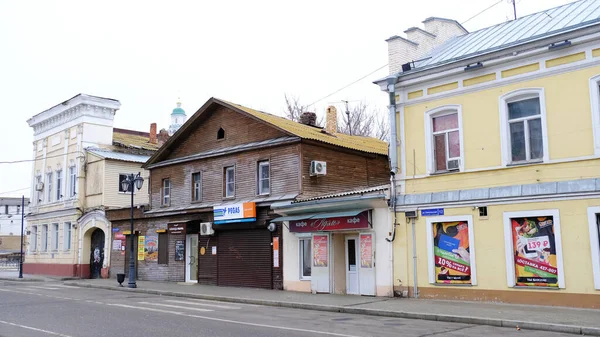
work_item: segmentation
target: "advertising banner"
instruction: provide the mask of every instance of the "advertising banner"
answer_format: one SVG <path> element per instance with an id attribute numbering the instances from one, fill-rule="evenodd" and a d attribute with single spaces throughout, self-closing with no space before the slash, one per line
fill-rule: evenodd
<path id="1" fill-rule="evenodd" d="M 471 275 L 468 225 L 466 221 L 460 221 L 458 222 L 445 222 L 433 223 L 434 250 L 435 268 L 436 283 L 441 284 L 471 284 Z"/>
<path id="2" fill-rule="evenodd" d="M 511 224 L 514 254 L 515 272 L 515 285 L 519 286 L 558 287 L 558 275 L 554 229 L 554 222 L 552 216 L 545 217 L 511 218 Z"/>
<path id="3" fill-rule="evenodd" d="M 254 202 L 245 202 L 247 203 L 242 203 L 226 205 L 222 206 L 213 206 L 214 223 L 219 224 L 241 222 L 252 222 L 256 220 L 256 206 Z"/>
<path id="4" fill-rule="evenodd" d="M 273 267 L 278 268 L 279 266 L 279 237 L 274 237 L 273 240 Z"/>
<path id="5" fill-rule="evenodd" d="M 158 259 L 158 237 L 156 236 L 146 236 L 145 239 L 145 260 L 148 261 L 157 261 Z"/>
<path id="6" fill-rule="evenodd" d="M 328 267 L 328 235 L 313 235 L 313 266 L 318 267 Z"/>
<path id="7" fill-rule="evenodd" d="M 369 228 L 369 222 L 368 211 L 365 211 L 355 216 L 348 216 L 327 218 L 307 219 L 289 222 L 289 232 L 305 232 L 328 231 L 338 230 L 361 229 Z"/>
<path id="8" fill-rule="evenodd" d="M 185 256 L 185 241 L 183 240 L 176 240 L 175 243 L 175 255 L 174 260 L 177 261 L 183 261 Z"/>
<path id="9" fill-rule="evenodd" d="M 139 236 L 138 239 L 138 253 L 137 260 L 139 261 L 143 261 L 145 258 L 145 236 Z"/>
<path id="10" fill-rule="evenodd" d="M 372 234 L 361 234 L 359 239 L 360 245 L 360 258 L 361 268 L 373 268 L 373 258 Z"/>

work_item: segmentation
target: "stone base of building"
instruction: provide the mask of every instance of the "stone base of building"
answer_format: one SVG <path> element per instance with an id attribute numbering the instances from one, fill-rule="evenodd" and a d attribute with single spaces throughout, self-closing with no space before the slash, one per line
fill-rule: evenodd
<path id="1" fill-rule="evenodd" d="M 515 291 L 503 290 L 493 290 L 456 288 L 430 287 L 423 287 L 418 289 L 420 299 L 451 300 L 488 302 L 531 305 L 561 306 L 566 307 L 596 309 L 600 309 L 600 292 L 596 294 L 566 293 L 560 290 L 536 291 L 529 291 L 526 289 L 520 289 Z M 394 287 L 397 293 L 408 290 L 409 297 L 413 297 L 413 287 Z"/>
<path id="2" fill-rule="evenodd" d="M 55 276 L 69 277 L 90 278 L 90 268 L 89 264 L 56 264 L 34 263 L 24 263 L 23 266 L 23 272 L 26 274 L 42 275 Z"/>

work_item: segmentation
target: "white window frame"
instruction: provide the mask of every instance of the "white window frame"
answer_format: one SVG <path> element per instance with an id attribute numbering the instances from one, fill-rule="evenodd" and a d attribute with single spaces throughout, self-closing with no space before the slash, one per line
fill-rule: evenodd
<path id="1" fill-rule="evenodd" d="M 302 251 L 303 247 L 302 245 L 302 241 L 307 240 L 311 241 L 310 242 L 310 250 L 311 250 L 310 254 L 312 257 L 312 237 L 311 233 L 304 233 L 300 234 L 296 234 L 298 238 L 298 254 L 299 252 L 298 258 L 299 266 L 298 264 L 299 280 L 304 281 L 310 281 L 312 277 L 313 276 L 304 276 L 303 273 L 303 258 Z M 312 269 L 312 258 L 311 260 L 311 271 Z"/>
<path id="2" fill-rule="evenodd" d="M 549 151 L 545 94 L 544 88 L 527 88 L 515 90 L 499 97 L 500 122 L 500 133 L 502 162 L 502 166 L 518 165 L 525 164 L 545 162 L 549 162 Z M 542 159 L 537 159 L 514 162 L 512 160 L 512 150 L 508 114 L 508 104 L 511 103 L 532 98 L 539 98 L 540 106 L 540 113 L 542 133 L 543 148 L 543 154 Z M 529 142 L 528 135 L 528 129 L 525 125 L 526 157 L 530 156 L 528 144 Z M 539 118 L 529 116 L 521 119 L 532 119 Z"/>
<path id="3" fill-rule="evenodd" d="M 556 255 L 558 275 L 558 288 L 562 289 L 565 288 L 564 269 L 563 264 L 562 243 L 560 225 L 560 215 L 559 209 L 546 209 L 544 210 L 522 211 L 508 212 L 504 212 L 503 216 L 504 228 L 505 251 L 507 283 L 508 287 L 512 288 L 516 287 L 515 274 L 514 250 L 513 239 L 513 232 L 511 222 L 512 217 L 513 218 L 553 216 Z"/>
<path id="4" fill-rule="evenodd" d="M 52 202 L 53 198 L 52 199 L 53 195 L 52 188 L 53 183 L 52 178 L 53 180 L 53 172 L 47 172 L 46 175 L 47 184 L 46 188 L 47 196 L 47 202 Z"/>
<path id="5" fill-rule="evenodd" d="M 51 251 L 55 252 L 59 250 L 59 224 L 57 223 L 52 223 L 51 232 Z"/>
<path id="6" fill-rule="evenodd" d="M 170 178 L 165 178 L 163 179 L 162 180 L 162 186 L 161 205 L 164 206 L 169 206 L 171 198 L 170 199 L 172 186 L 171 185 Z M 167 184 L 168 182 L 168 186 L 167 188 Z"/>
<path id="7" fill-rule="evenodd" d="M 31 227 L 30 236 L 31 243 L 30 246 L 30 251 L 33 252 L 37 252 L 38 248 L 38 226 L 36 225 Z"/>
<path id="8" fill-rule="evenodd" d="M 455 129 L 449 130 L 445 130 L 442 132 L 433 132 L 433 118 L 439 117 L 456 113 L 458 117 L 458 126 L 460 146 L 460 157 L 454 158 L 460 160 L 459 167 L 459 172 L 464 171 L 464 142 L 462 116 L 462 105 L 443 105 L 430 110 L 426 111 L 424 115 L 425 121 L 426 153 L 426 167 L 428 175 L 444 173 L 454 171 L 436 171 L 435 156 L 435 152 L 434 135 L 440 133 L 447 133 L 451 131 L 455 131 Z M 450 160 L 448 152 L 449 150 L 448 142 L 446 140 L 446 160 Z"/>
<path id="9" fill-rule="evenodd" d="M 270 171 L 270 161 L 268 160 L 263 160 L 258 162 L 257 169 L 257 187 L 258 195 L 269 195 L 270 193 L 270 189 L 271 185 L 270 182 L 271 178 Z M 268 178 L 264 179 L 262 179 L 261 170 L 265 165 L 268 173 Z M 264 191 L 262 187 L 262 181 L 267 179 L 268 183 L 268 187 L 267 191 Z"/>
<path id="10" fill-rule="evenodd" d="M 596 290 L 600 290 L 600 258 L 599 233 L 598 227 L 596 221 L 596 215 L 600 213 L 600 206 L 594 207 L 588 207 L 587 211 L 588 217 L 589 231 L 591 252 L 592 268 L 594 279 L 594 286 Z"/>
<path id="11" fill-rule="evenodd" d="M 224 198 L 235 198 L 236 183 L 235 170 L 235 165 L 231 165 L 233 166 L 228 166 L 224 167 Z M 232 195 L 228 195 L 228 175 L 230 168 L 233 172 L 233 191 Z"/>
<path id="12" fill-rule="evenodd" d="M 471 286 L 477 285 L 477 272 L 475 254 L 475 241 L 474 236 L 473 215 L 461 215 L 457 216 L 441 216 L 427 217 L 426 220 L 427 244 L 428 258 L 428 271 L 429 283 L 441 286 L 457 286 L 453 284 L 444 285 L 446 284 L 436 283 L 435 268 L 434 244 L 433 229 L 432 227 L 434 223 L 445 222 L 458 222 L 460 221 L 467 222 L 468 228 L 469 248 L 471 275 Z M 469 284 L 462 284 L 459 286 L 464 286 Z"/>
<path id="13" fill-rule="evenodd" d="M 49 225 L 45 224 L 43 225 L 42 226 L 42 230 L 40 244 L 41 245 L 40 250 L 42 252 L 47 252 L 48 250 L 48 226 Z"/>
<path id="14" fill-rule="evenodd" d="M 77 190 L 77 173 L 76 166 L 74 165 L 69 167 L 69 198 L 72 198 L 76 196 Z"/>
<path id="15" fill-rule="evenodd" d="M 591 104 L 592 123 L 594 144 L 594 153 L 596 156 L 600 156 L 600 75 L 597 75 L 589 79 L 590 98 Z"/>
<path id="16" fill-rule="evenodd" d="M 63 250 L 65 251 L 69 251 L 71 250 L 72 236 L 72 226 L 71 222 L 64 222 L 63 225 Z"/>
<path id="17" fill-rule="evenodd" d="M 39 204 L 43 202 L 43 191 L 41 190 L 37 190 L 39 191 L 36 191 L 37 196 L 37 200 L 34 201 L 36 205 Z M 36 188 L 38 184 L 43 182 L 42 175 L 40 174 L 36 176 L 36 185 L 34 188 L 34 189 Z"/>
<path id="18" fill-rule="evenodd" d="M 192 173 L 192 202 L 197 202 L 202 201 L 202 172 L 199 171 L 197 172 Z M 194 179 L 195 174 L 199 176 L 199 180 L 196 182 Z"/>
<path id="19" fill-rule="evenodd" d="M 62 174 L 63 170 L 61 169 L 60 169 L 55 172 L 56 176 L 56 201 L 62 200 L 63 197 L 62 192 L 62 182 L 63 184 Z"/>

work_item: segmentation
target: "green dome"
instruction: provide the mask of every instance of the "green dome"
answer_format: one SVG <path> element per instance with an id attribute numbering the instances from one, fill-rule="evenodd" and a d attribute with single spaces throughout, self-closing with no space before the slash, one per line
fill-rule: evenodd
<path id="1" fill-rule="evenodd" d="M 177 107 L 174 109 L 173 110 L 171 115 L 185 115 L 185 113 L 184 109 L 181 108 L 181 102 L 177 102 Z"/>

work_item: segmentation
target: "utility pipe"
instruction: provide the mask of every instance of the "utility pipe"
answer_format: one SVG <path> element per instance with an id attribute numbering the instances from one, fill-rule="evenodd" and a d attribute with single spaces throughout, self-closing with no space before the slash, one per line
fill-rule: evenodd
<path id="1" fill-rule="evenodd" d="M 417 256 L 416 243 L 415 222 L 415 218 L 412 218 L 412 232 L 413 264 L 413 288 L 414 286 L 413 293 L 415 298 L 418 298 L 419 295 L 417 285 Z"/>

